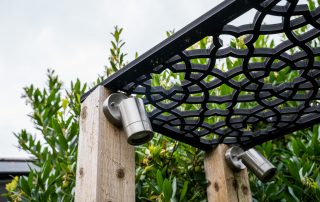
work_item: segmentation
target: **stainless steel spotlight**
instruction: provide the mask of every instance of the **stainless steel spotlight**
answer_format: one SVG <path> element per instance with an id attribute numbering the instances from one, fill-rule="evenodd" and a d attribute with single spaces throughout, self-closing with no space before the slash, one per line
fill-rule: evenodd
<path id="1" fill-rule="evenodd" d="M 225 157 L 227 162 L 232 169 L 236 170 L 240 170 L 245 168 L 246 167 L 252 171 L 258 178 L 259 179 L 264 182 L 269 180 L 275 175 L 276 171 L 276 170 L 275 166 L 256 150 L 252 148 L 246 151 L 243 151 L 240 147 L 234 146 L 233 146 L 226 151 Z"/>
<path id="2" fill-rule="evenodd" d="M 110 122 L 120 127 L 121 126 L 123 127 L 128 139 L 127 140 L 129 144 L 134 145 L 138 145 L 143 144 L 147 142 L 153 138 L 153 131 L 148 117 L 144 107 L 143 100 L 139 98 L 133 97 L 129 97 L 122 93 L 113 93 L 104 101 L 103 105 L 103 109 L 104 113 Z"/>

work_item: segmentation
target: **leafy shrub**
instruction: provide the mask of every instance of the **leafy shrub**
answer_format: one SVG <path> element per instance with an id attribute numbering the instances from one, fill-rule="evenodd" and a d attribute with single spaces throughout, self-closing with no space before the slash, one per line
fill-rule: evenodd
<path id="1" fill-rule="evenodd" d="M 23 89 L 25 92 L 24 97 L 27 102 L 32 108 L 33 112 L 29 115 L 33 122 L 37 131 L 41 134 L 41 138 L 37 138 L 33 135 L 24 130 L 16 134 L 21 148 L 34 156 L 36 160 L 34 163 L 39 169 L 32 169 L 28 177 L 20 177 L 18 185 L 16 190 L 9 190 L 9 196 L 14 201 L 72 201 L 74 196 L 75 178 L 77 151 L 79 129 L 80 95 L 86 91 L 86 85 L 82 85 L 80 81 L 71 82 L 70 90 L 63 90 L 62 83 L 54 72 L 49 70 L 47 74 L 48 82 L 46 88 L 41 90 L 31 85 Z"/>
<path id="2" fill-rule="evenodd" d="M 35 165 L 39 168 L 31 170 L 29 176 L 16 179 L 8 186 L 8 192 L 6 196 L 11 201 L 72 201 L 74 197 L 76 161 L 79 129 L 80 97 L 87 89 L 87 85 L 77 80 L 71 83 L 70 87 L 66 90 L 59 78 L 53 71 L 49 70 L 47 76 L 48 80 L 46 88 L 40 89 L 33 86 L 26 87 L 24 97 L 33 110 L 30 116 L 41 138 L 37 138 L 25 130 L 22 130 L 16 134 L 21 148 L 36 157 Z M 148 143 L 136 148 L 136 201 L 206 201 L 206 182 L 203 169 L 204 152 L 185 144 L 176 141 L 161 135 L 155 135 L 154 139 Z M 310 129 L 303 130 L 277 140 L 256 147 L 277 166 L 278 173 L 272 182 L 263 183 L 250 174 L 250 180 L 254 201 L 320 201 L 320 178 L 319 171 L 320 135 L 319 124 Z M 110 63 L 106 68 L 106 74 L 109 75 L 123 67 L 125 55 L 121 50 L 124 44 L 120 37 L 122 29 L 116 27 L 113 34 L 114 39 L 111 43 L 110 55 L 109 59 Z M 165 88 L 171 82 L 163 82 L 173 77 L 179 79 L 181 75 L 177 75 L 167 72 L 166 74 L 155 76 L 152 82 Z M 290 79 L 290 75 L 286 71 L 282 71 L 277 74 L 270 75 L 267 82 L 275 83 Z M 274 46 L 274 42 L 266 37 L 260 37 L 256 42 L 256 46 Z M 229 69 L 236 65 L 240 61 L 227 59 L 222 65 Z M 242 38 L 232 41 L 231 46 L 238 48 L 244 48 Z M 209 43 L 210 39 L 205 37 L 197 46 L 204 47 Z M 228 87 L 222 87 L 217 90 L 217 94 L 228 94 Z M 206 62 L 200 59 L 194 62 L 202 63 Z M 102 80 L 104 76 L 99 76 L 97 82 Z M 214 122 L 218 120 L 213 119 L 208 121 Z M 315 2 L 309 1 L 310 6 Z M 186 106 L 187 109 L 194 106 Z M 315 43 L 319 44 L 319 40 Z"/>

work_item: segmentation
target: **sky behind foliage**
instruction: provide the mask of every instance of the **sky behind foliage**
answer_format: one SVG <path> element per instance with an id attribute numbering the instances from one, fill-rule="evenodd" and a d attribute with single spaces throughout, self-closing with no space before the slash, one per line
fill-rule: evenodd
<path id="1" fill-rule="evenodd" d="M 46 79 L 45 73 L 48 68 L 53 68 L 68 87 L 71 80 L 78 78 L 83 82 L 91 82 L 95 80 L 98 74 L 102 74 L 107 63 L 108 53 L 113 27 L 117 25 L 124 28 L 123 37 L 126 42 L 125 51 L 129 53 L 127 60 L 132 61 L 135 52 L 141 54 L 166 38 L 165 31 L 181 28 L 215 6 L 222 1 L 202 0 L 202 2 L 189 0 L 177 0 L 173 1 L 167 0 L 137 0 L 133 1 L 123 0 L 112 1 L 108 0 L 98 0 L 94 1 L 74 0 L 65 1 L 61 0 L 27 0 L 1 0 L 0 5 L 0 88 L 1 95 L 0 104 L 0 157 L 22 157 L 27 156 L 16 148 L 17 143 L 13 133 L 25 128 L 35 133 L 27 115 L 30 110 L 21 97 L 24 87 L 32 83 L 38 86 L 44 86 Z"/>

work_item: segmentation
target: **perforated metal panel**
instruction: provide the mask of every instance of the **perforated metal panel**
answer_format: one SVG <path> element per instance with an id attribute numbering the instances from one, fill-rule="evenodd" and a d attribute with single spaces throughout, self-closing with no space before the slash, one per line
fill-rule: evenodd
<path id="1" fill-rule="evenodd" d="M 320 121 L 319 105 L 320 47 L 319 43 L 320 29 L 320 8 L 310 8 L 301 1 L 287 1 L 271 0 L 263 1 L 235 0 L 224 2 L 147 52 L 107 79 L 100 84 L 110 89 L 143 96 L 153 128 L 157 132 L 202 149 L 206 150 L 219 143 L 232 144 L 237 144 L 243 147 L 250 147 L 312 125 Z M 154 82 L 158 78 L 164 78 L 161 83 Z M 83 101 L 92 90 L 81 97 Z M 208 43 L 196 43 L 202 40 Z"/>

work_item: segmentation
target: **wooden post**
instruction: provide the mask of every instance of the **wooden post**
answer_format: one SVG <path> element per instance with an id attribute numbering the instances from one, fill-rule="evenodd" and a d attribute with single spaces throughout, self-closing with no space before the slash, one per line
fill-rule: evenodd
<path id="1" fill-rule="evenodd" d="M 81 106 L 80 129 L 76 181 L 75 202 L 126 202 L 135 201 L 135 162 L 134 147 L 128 144 L 125 135 L 122 130 L 116 127 L 108 121 L 104 115 L 102 107 L 103 102 L 110 92 L 100 85 L 88 96 Z"/>
<path id="2" fill-rule="evenodd" d="M 209 183 L 207 190 L 208 202 L 252 202 L 252 197 L 249 184 L 247 171 L 246 169 L 239 172 L 235 172 L 230 169 L 226 162 L 224 157 L 225 153 L 228 148 L 228 145 L 219 145 L 212 151 L 207 154 L 204 162 L 205 168 L 206 177 Z"/>

